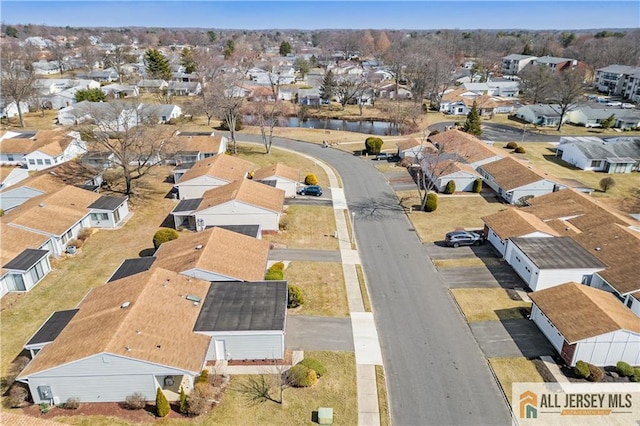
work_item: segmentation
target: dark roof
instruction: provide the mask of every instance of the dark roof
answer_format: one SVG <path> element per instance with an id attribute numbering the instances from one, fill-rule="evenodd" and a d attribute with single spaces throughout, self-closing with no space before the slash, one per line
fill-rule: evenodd
<path id="1" fill-rule="evenodd" d="M 37 263 L 45 256 L 50 252 L 48 250 L 26 249 L 9 262 L 3 266 L 3 268 L 13 270 L 26 271 L 32 267 Z"/>
<path id="2" fill-rule="evenodd" d="M 144 272 L 149 270 L 156 259 L 155 257 L 143 257 L 139 258 L 125 259 L 118 268 L 111 276 L 108 280 L 107 283 L 134 275 L 139 273 Z"/>
<path id="3" fill-rule="evenodd" d="M 248 236 L 256 238 L 260 235 L 260 225 L 214 225 L 227 230 L 242 234 Z M 206 229 L 212 228 L 213 226 L 207 226 Z"/>
<path id="4" fill-rule="evenodd" d="M 124 197 L 101 196 L 101 197 L 89 206 L 87 206 L 91 209 L 107 210 L 112 211 L 119 207 L 128 198 Z"/>
<path id="5" fill-rule="evenodd" d="M 212 282 L 210 288 L 202 306 L 200 314 L 195 324 L 194 331 L 242 331 L 265 330 L 284 330 L 287 305 L 287 281 L 263 281 L 261 282 Z"/>
<path id="6" fill-rule="evenodd" d="M 539 269 L 568 269 L 591 268 L 606 268 L 605 264 L 591 254 L 570 237 L 561 237 L 543 238 L 512 238 L 511 240 Z"/>
<path id="7" fill-rule="evenodd" d="M 177 165 L 176 166 L 173 170 L 174 172 L 178 170 L 187 170 L 192 168 L 195 163 L 196 162 L 182 162 L 181 164 Z"/>
<path id="8" fill-rule="evenodd" d="M 172 211 L 172 213 L 189 211 L 193 211 L 197 209 L 202 201 L 204 199 L 200 198 L 197 198 L 193 199 L 181 200 L 177 205 Z"/>
<path id="9" fill-rule="evenodd" d="M 276 187 L 277 183 L 277 181 L 275 180 L 270 180 L 264 179 L 266 180 L 260 180 L 256 181 L 266 185 L 274 187 Z"/>
<path id="10" fill-rule="evenodd" d="M 72 310 L 58 311 L 54 312 L 42 326 L 38 330 L 25 345 L 26 346 L 48 343 L 54 341 L 79 310 L 80 309 L 70 309 Z"/>

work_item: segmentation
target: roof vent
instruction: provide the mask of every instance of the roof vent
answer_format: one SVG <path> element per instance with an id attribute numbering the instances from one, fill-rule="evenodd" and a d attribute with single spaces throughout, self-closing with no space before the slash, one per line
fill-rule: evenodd
<path id="1" fill-rule="evenodd" d="M 161 349 L 161 345 L 156 345 L 157 350 L 158 349 Z"/>
<path id="2" fill-rule="evenodd" d="M 131 348 L 129 346 L 125 346 L 125 348 L 127 352 L 131 351 Z"/>
<path id="3" fill-rule="evenodd" d="M 125 302 L 121 304 L 120 308 L 123 309 L 125 309 L 130 306 L 130 302 L 129 301 L 125 301 Z"/>
<path id="4" fill-rule="evenodd" d="M 139 334 L 137 335 L 141 334 L 141 330 L 136 330 L 136 334 Z"/>
<path id="5" fill-rule="evenodd" d="M 39 207 L 43 208 L 47 206 L 43 203 L 41 203 L 40 202 Z"/>
<path id="6" fill-rule="evenodd" d="M 187 300 L 192 301 L 198 303 L 201 301 L 201 298 L 193 295 L 187 295 L 186 298 Z"/>
<path id="7" fill-rule="evenodd" d="M 595 251 L 599 251 L 602 249 L 600 247 L 596 247 L 595 250 Z"/>
<path id="8" fill-rule="evenodd" d="M 194 247 L 196 248 L 194 249 L 199 250 L 203 248 L 203 245 L 201 244 L 199 244 Z"/>

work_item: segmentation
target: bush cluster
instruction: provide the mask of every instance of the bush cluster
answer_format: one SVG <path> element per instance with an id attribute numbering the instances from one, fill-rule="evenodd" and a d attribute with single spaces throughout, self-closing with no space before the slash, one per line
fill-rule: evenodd
<path id="1" fill-rule="evenodd" d="M 312 173 L 310 173 L 306 175 L 305 180 L 305 184 L 308 185 L 317 185 L 318 183 L 317 177 Z"/>
<path id="2" fill-rule="evenodd" d="M 312 358 L 304 358 L 299 364 L 303 365 L 308 368 L 314 370 L 319 378 L 325 375 L 326 375 L 327 371 L 325 367 L 319 360 Z"/>
<path id="3" fill-rule="evenodd" d="M 187 399 L 186 410 L 187 414 L 194 416 L 198 416 L 206 413 L 211 405 L 209 401 L 215 399 L 215 392 L 214 387 L 207 383 L 200 383 L 195 385 L 194 389 L 190 393 Z"/>
<path id="4" fill-rule="evenodd" d="M 286 214 L 282 214 L 284 215 L 281 215 L 279 223 L 279 229 L 282 231 L 286 231 L 289 227 L 289 219 L 287 215 Z"/>
<path id="5" fill-rule="evenodd" d="M 205 370 L 202 370 L 200 375 L 195 379 L 195 384 L 208 384 L 209 380 L 209 374 L 208 370 L 204 369 Z"/>
<path id="6" fill-rule="evenodd" d="M 514 152 L 517 153 L 522 154 L 526 153 L 526 152 L 525 148 L 524 148 L 520 146 L 519 146 L 515 148 Z"/>
<path id="7" fill-rule="evenodd" d="M 375 155 L 380 153 L 382 145 L 383 145 L 383 141 L 380 137 L 368 137 L 365 141 L 365 149 L 368 154 L 370 154 Z"/>
<path id="8" fill-rule="evenodd" d="M 284 278 L 284 263 L 282 262 L 276 262 L 267 270 L 265 276 L 265 280 L 283 280 Z"/>
<path id="9" fill-rule="evenodd" d="M 581 360 L 578 360 L 574 369 L 575 374 L 580 378 L 586 379 L 593 382 L 599 382 L 603 380 L 605 375 L 603 370 L 599 367 Z"/>
<path id="10" fill-rule="evenodd" d="M 427 195 L 427 198 L 425 206 L 425 211 L 428 212 L 432 212 L 436 210 L 438 205 L 438 199 L 437 194 L 436 194 L 432 192 Z"/>
<path id="11" fill-rule="evenodd" d="M 474 182 L 473 187 L 472 189 L 474 193 L 480 193 L 482 190 L 482 182 L 483 182 L 481 178 L 477 178 Z"/>
<path id="12" fill-rule="evenodd" d="M 298 286 L 292 285 L 288 285 L 288 301 L 287 308 L 294 308 L 298 307 L 304 303 L 304 298 L 301 291 Z"/>
<path id="13" fill-rule="evenodd" d="M 590 373 L 588 380 L 594 382 L 601 382 L 604 378 L 605 375 L 603 370 L 601 368 L 591 364 L 588 364 Z"/>
<path id="14" fill-rule="evenodd" d="M 317 373 L 313 370 L 299 363 L 289 369 L 287 375 L 289 383 L 294 387 L 309 387 L 314 385 L 318 381 L 318 377 Z"/>
<path id="15" fill-rule="evenodd" d="M 633 380 L 640 383 L 640 367 L 635 367 L 634 369 Z"/>
<path id="16" fill-rule="evenodd" d="M 586 362 L 579 360 L 576 364 L 574 368 L 574 373 L 580 378 L 586 379 L 590 376 L 590 372 L 588 364 Z"/>
<path id="17" fill-rule="evenodd" d="M 127 396 L 125 400 L 125 408 L 132 410 L 138 410 L 144 408 L 146 404 L 146 399 L 144 395 L 138 392 Z"/>
<path id="18" fill-rule="evenodd" d="M 70 409 L 74 410 L 79 408 L 80 404 L 80 398 L 76 397 L 71 397 L 67 399 L 63 405 L 64 410 L 65 409 Z"/>
<path id="19" fill-rule="evenodd" d="M 512 141 L 513 142 L 508 142 L 505 147 L 507 149 L 515 149 L 519 146 L 518 145 L 516 142 Z"/>
<path id="20" fill-rule="evenodd" d="M 455 193 L 456 187 L 455 181 L 451 180 L 447 182 L 444 192 L 447 194 L 451 194 Z"/>
<path id="21" fill-rule="evenodd" d="M 634 374 L 634 368 L 630 365 L 627 363 L 623 361 L 619 361 L 616 365 L 616 369 L 620 376 L 629 377 L 633 376 Z"/>
<path id="22" fill-rule="evenodd" d="M 153 244 L 156 251 L 160 246 L 160 245 L 164 243 L 179 238 L 179 233 L 175 229 L 169 228 L 161 228 L 154 234 L 153 239 Z"/>
<path id="23" fill-rule="evenodd" d="M 14 383 L 11 387 L 9 393 L 9 404 L 11 408 L 18 408 L 23 406 L 27 401 L 29 394 L 26 388 L 22 383 Z"/>

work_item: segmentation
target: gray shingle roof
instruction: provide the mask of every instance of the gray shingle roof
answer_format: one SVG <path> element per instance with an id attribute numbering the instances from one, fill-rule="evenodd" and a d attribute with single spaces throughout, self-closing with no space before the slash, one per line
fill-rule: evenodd
<path id="1" fill-rule="evenodd" d="M 172 211 L 172 213 L 191 211 L 195 211 L 199 206 L 203 199 L 201 198 L 197 198 L 195 199 L 181 200 L 178 204 Z"/>
<path id="2" fill-rule="evenodd" d="M 127 197 L 119 197 L 105 196 L 101 196 L 100 198 L 90 205 L 89 204 L 88 208 L 92 209 L 113 211 L 118 208 L 121 204 L 127 200 Z"/>
<path id="3" fill-rule="evenodd" d="M 28 346 L 52 342 L 62 331 L 80 309 L 70 309 L 72 310 L 58 311 L 54 312 L 49 318 L 32 337 L 24 346 Z"/>
<path id="4" fill-rule="evenodd" d="M 41 260 L 45 256 L 50 252 L 47 250 L 26 249 L 2 267 L 5 269 L 21 271 L 27 271 Z"/>
<path id="5" fill-rule="evenodd" d="M 551 238 L 512 238 L 511 240 L 539 269 L 572 269 L 595 268 L 604 268 L 607 266 L 586 250 L 570 237 L 555 237 Z"/>
<path id="6" fill-rule="evenodd" d="M 112 275 L 108 280 L 107 283 L 131 276 L 143 272 L 148 271 L 156 260 L 156 258 L 151 256 L 149 257 L 143 257 L 139 258 L 125 259 L 115 272 Z"/>
<path id="7" fill-rule="evenodd" d="M 581 138 L 575 141 L 571 138 L 567 138 L 567 142 L 571 141 L 589 159 L 602 159 L 618 157 L 622 158 L 626 157 L 640 161 L 640 138 L 629 139 L 625 141 L 609 142 L 596 138 Z"/>

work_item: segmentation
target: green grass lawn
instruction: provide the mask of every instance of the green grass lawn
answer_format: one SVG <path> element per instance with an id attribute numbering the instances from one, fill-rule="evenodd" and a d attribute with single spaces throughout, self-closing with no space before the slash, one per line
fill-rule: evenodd
<path id="1" fill-rule="evenodd" d="M 544 382 L 544 378 L 540 375 L 533 362 L 523 357 L 516 357 L 512 358 L 489 358 L 489 362 L 494 371 L 505 394 L 510 403 L 512 399 L 512 384 L 515 382 Z"/>
<path id="2" fill-rule="evenodd" d="M 338 249 L 339 245 L 338 241 L 334 236 L 336 229 L 335 217 L 333 208 L 326 206 L 300 205 L 290 205 L 281 218 L 281 227 L 286 222 L 286 229 L 281 230 L 276 234 L 264 235 L 263 239 L 272 243 L 285 246 L 287 248 L 308 248 L 334 250 Z"/>
<path id="3" fill-rule="evenodd" d="M 288 314 L 299 315 L 309 315 L 343 317 L 349 316 L 349 311 L 345 285 L 341 264 L 336 262 L 320 262 L 292 261 L 284 271 L 284 277 L 290 284 L 298 286 L 301 290 L 305 301 L 300 307 L 288 310 Z"/>
<path id="4" fill-rule="evenodd" d="M 467 322 L 494 321 L 524 318 L 521 309 L 530 309 L 531 303 L 511 299 L 505 289 L 499 288 L 486 289 L 484 288 L 464 288 L 462 289 L 451 289 L 450 291 L 464 315 Z"/>

